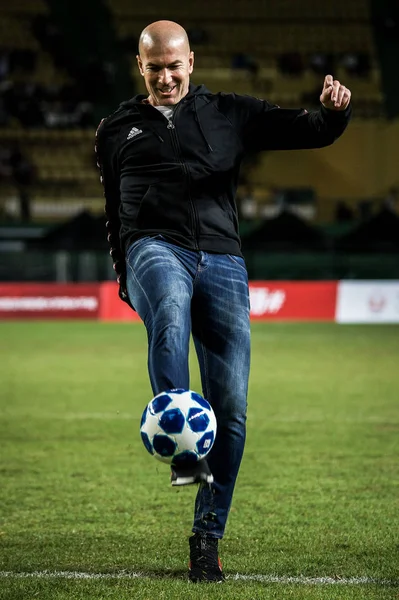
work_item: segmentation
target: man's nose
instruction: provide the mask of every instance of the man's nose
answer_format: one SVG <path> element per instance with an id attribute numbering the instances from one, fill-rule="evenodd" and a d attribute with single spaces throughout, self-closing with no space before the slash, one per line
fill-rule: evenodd
<path id="1" fill-rule="evenodd" d="M 162 85 L 166 85 L 170 83 L 172 79 L 171 76 L 171 72 L 168 70 L 170 69 L 163 69 L 159 74 L 159 81 Z"/>

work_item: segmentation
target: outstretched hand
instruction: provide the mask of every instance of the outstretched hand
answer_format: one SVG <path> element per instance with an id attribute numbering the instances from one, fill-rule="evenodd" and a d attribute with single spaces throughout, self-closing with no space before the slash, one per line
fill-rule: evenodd
<path id="1" fill-rule="evenodd" d="M 332 75 L 326 75 L 322 92 L 320 96 L 320 100 L 324 107 L 330 110 L 338 111 L 342 111 L 346 109 L 350 103 L 351 93 L 349 89 L 344 86 L 337 80 L 333 80 Z"/>

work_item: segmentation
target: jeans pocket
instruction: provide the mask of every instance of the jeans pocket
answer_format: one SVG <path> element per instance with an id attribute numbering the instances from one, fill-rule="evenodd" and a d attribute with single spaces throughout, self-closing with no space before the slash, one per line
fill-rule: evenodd
<path id="1" fill-rule="evenodd" d="M 143 243 L 149 240 L 155 240 L 166 241 L 166 240 L 163 235 L 159 234 L 158 234 L 154 236 L 144 236 L 134 241 L 129 247 L 126 253 L 126 258 L 128 261 L 133 250 L 138 249 L 136 248 L 142 245 L 142 243 Z"/>
<path id="2" fill-rule="evenodd" d="M 147 240 L 150 239 L 150 236 L 144 236 L 134 241 L 129 247 L 126 253 L 126 259 L 129 260 L 131 254 L 133 250 L 134 250 L 143 243 Z"/>
<path id="3" fill-rule="evenodd" d="M 245 261 L 242 257 L 235 255 L 227 254 L 227 256 L 230 260 L 231 261 L 242 269 L 246 272 L 247 272 Z"/>

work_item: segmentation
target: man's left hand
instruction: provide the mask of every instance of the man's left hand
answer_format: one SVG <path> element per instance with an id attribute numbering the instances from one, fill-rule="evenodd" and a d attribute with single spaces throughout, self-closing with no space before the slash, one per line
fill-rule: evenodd
<path id="1" fill-rule="evenodd" d="M 320 96 L 320 100 L 324 107 L 330 110 L 338 111 L 342 111 L 346 109 L 350 102 L 351 94 L 350 90 L 343 85 L 337 80 L 333 79 L 332 75 L 326 75 L 322 92 Z"/>

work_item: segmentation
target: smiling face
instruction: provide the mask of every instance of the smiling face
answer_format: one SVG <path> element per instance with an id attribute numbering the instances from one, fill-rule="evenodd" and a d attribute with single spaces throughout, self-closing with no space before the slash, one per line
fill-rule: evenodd
<path id="1" fill-rule="evenodd" d="M 144 78 L 145 84 L 149 95 L 148 100 L 150 104 L 161 106 L 175 105 L 188 93 L 190 76 L 193 70 L 194 58 L 194 53 L 190 51 L 187 39 L 183 35 L 157 37 L 143 33 L 140 42 L 140 53 L 137 57 L 138 65 L 141 74 Z"/>

